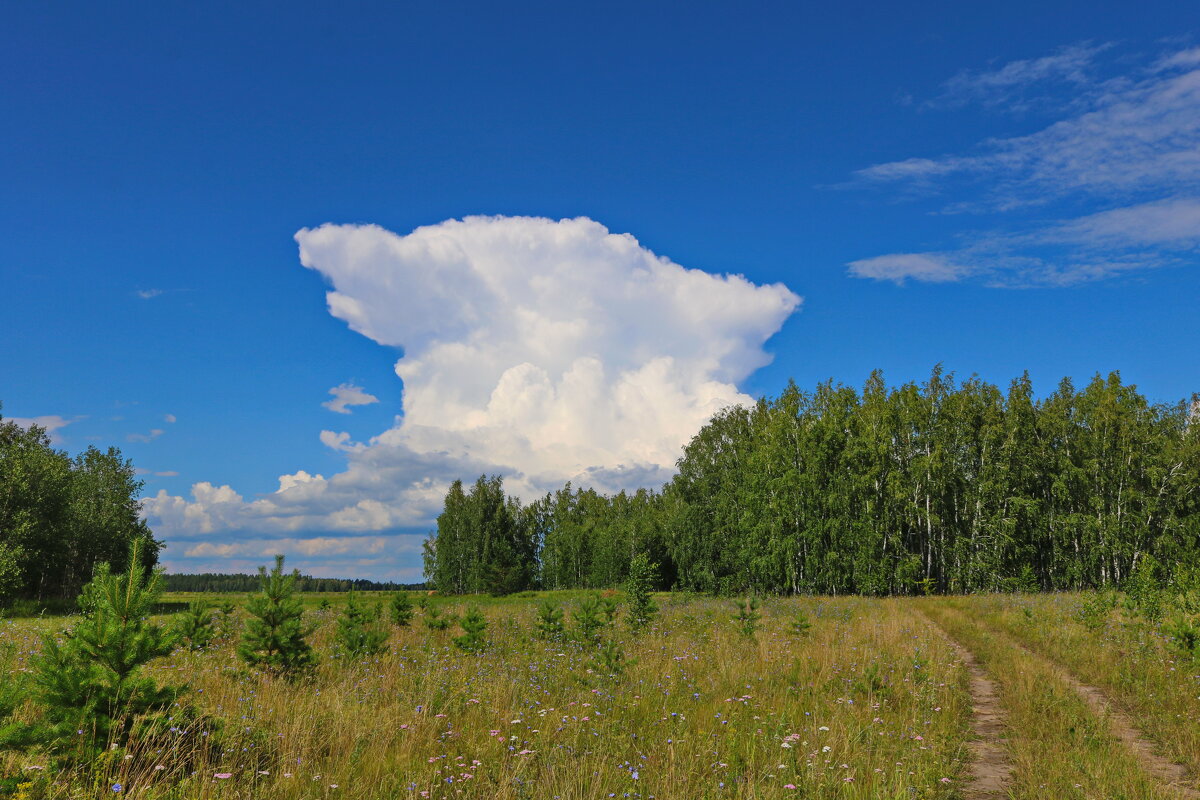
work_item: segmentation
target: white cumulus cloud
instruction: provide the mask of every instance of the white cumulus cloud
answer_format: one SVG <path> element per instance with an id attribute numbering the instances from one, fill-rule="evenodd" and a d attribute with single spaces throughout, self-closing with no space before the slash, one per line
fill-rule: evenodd
<path id="1" fill-rule="evenodd" d="M 762 347 L 802 301 L 783 284 L 757 285 L 738 275 L 718 275 L 684 267 L 648 250 L 629 234 L 614 234 L 592 219 L 473 217 L 426 226 L 403 236 L 373 225 L 325 225 L 297 233 L 301 263 L 327 279 L 329 312 L 375 342 L 403 351 L 394 370 L 403 383 L 402 407 L 393 427 L 361 443 L 345 432 L 321 431 L 320 441 L 347 458 L 347 470 L 327 478 L 301 470 L 281 477 L 278 491 L 247 502 L 229 486 L 195 485 L 192 500 L 160 493 L 144 504 L 158 534 L 191 539 L 217 530 L 373 532 L 428 524 L 452 478 L 472 479 L 485 471 L 503 473 L 509 488 L 530 497 L 570 479 L 605 490 L 660 483 L 670 476 L 682 447 L 713 413 L 728 405 L 752 402 L 736 384 L 771 359 Z"/>
<path id="2" fill-rule="evenodd" d="M 3 421 L 11 422 L 27 430 L 34 426 L 44 429 L 52 444 L 62 444 L 62 438 L 58 431 L 79 419 L 69 419 L 59 415 L 42 415 L 35 417 L 13 417 L 3 418 Z"/>
<path id="3" fill-rule="evenodd" d="M 350 414 L 351 412 L 348 407 L 373 404 L 379 402 L 378 398 L 366 392 L 360 387 L 350 383 L 344 383 L 329 389 L 329 394 L 333 395 L 333 399 L 322 403 L 323 407 L 340 414 Z"/>

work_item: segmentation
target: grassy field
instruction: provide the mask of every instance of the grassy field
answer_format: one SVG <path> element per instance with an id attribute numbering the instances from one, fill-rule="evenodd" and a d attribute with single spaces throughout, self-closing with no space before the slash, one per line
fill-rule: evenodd
<path id="1" fill-rule="evenodd" d="M 1174 784 L 1121 737 L 1120 723 L 1129 719 L 1162 759 L 1200 773 L 1200 668 L 1174 659 L 1169 642 L 1153 624 L 1113 609 L 1100 625 L 1080 622 L 1082 597 L 1018 595 L 904 599 L 826 598 L 767 599 L 759 628 L 751 637 L 740 631 L 731 601 L 663 594 L 652 629 L 634 637 L 619 618 L 602 636 L 620 647 L 628 663 L 614 678 L 595 644 L 537 639 L 534 606 L 548 594 L 504 598 L 428 598 L 448 612 L 477 602 L 488 619 L 488 648 L 478 655 L 461 652 L 450 641 L 457 631 L 428 631 L 419 610 L 410 627 L 392 628 L 386 653 L 353 662 L 333 657 L 334 624 L 346 595 L 307 595 L 321 662 L 313 681 L 296 686 L 247 670 L 235 654 L 235 632 L 201 652 L 180 651 L 151 665 L 151 673 L 163 683 L 184 684 L 200 719 L 184 721 L 165 747 L 117 752 L 90 774 L 58 775 L 37 754 L 4 755 L 4 774 L 22 776 L 24 797 L 93 797 L 114 792 L 143 798 L 537 798 L 957 798 L 1169 798 L 1194 796 L 1185 781 Z M 1003 794 L 983 794 L 971 775 L 974 698 L 964 649 L 994 682 L 1005 729 L 997 741 L 1012 770 Z M 7 676 L 25 668 L 43 636 L 70 626 L 71 618 L 0 620 L 0 667 Z M 1089 705 L 1078 690 L 1081 682 L 1106 694 L 1120 720 Z M 582 593 L 555 593 L 568 615 Z M 812 624 L 799 636 L 791 624 L 799 613 Z M 245 595 L 208 595 L 208 602 L 241 601 Z M 196 595 L 171 595 L 169 603 L 195 599 Z"/>

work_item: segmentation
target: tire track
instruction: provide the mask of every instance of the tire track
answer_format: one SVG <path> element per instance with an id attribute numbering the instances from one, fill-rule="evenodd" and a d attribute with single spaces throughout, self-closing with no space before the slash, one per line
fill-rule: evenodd
<path id="1" fill-rule="evenodd" d="M 1010 796 L 1012 765 L 1003 742 L 1007 729 L 1007 715 L 1000 701 L 997 684 L 989 678 L 972 653 L 954 639 L 934 619 L 920 612 L 927 622 L 950 646 L 967 669 L 969 676 L 969 690 L 972 706 L 972 740 L 967 744 L 971 757 L 968 767 L 969 784 L 963 790 L 964 800 L 1004 800 Z"/>
<path id="2" fill-rule="evenodd" d="M 1093 713 L 1106 720 L 1110 730 L 1132 752 L 1139 763 L 1151 776 L 1185 800 L 1200 800 L 1200 791 L 1196 787 L 1196 781 L 1188 768 L 1158 754 L 1152 741 L 1145 736 L 1128 715 L 1119 709 L 1102 689 L 1084 683 L 1076 678 L 1062 665 L 1048 657 L 1031 649 L 1022 642 L 1006 632 L 972 617 L 973 622 L 987 628 L 995 634 L 1006 638 L 1030 656 L 1051 666 L 1061 679 L 1077 693 Z"/>

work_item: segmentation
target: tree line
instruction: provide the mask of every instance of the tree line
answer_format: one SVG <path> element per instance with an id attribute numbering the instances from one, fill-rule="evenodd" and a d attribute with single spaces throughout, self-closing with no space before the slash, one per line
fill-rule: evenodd
<path id="1" fill-rule="evenodd" d="M 139 516 L 138 499 L 142 486 L 131 463 L 114 447 L 103 452 L 92 445 L 74 457 L 52 446 L 46 430 L 35 425 L 27 429 L 0 417 L 0 604 L 15 598 L 60 599 L 75 597 L 92 576 L 97 564 L 108 563 L 122 570 L 134 540 L 145 540 L 139 551 L 146 567 L 156 565 L 160 546 Z"/>
<path id="2" fill-rule="evenodd" d="M 182 574 L 167 574 L 163 576 L 164 590 L 168 592 L 244 592 L 259 591 L 261 583 L 261 576 L 241 573 L 212 573 Z M 424 583 L 408 584 L 387 581 L 383 582 L 361 579 L 316 578 L 308 575 L 298 574 L 294 576 L 295 591 L 305 592 L 395 591 L 423 589 Z"/>
<path id="3" fill-rule="evenodd" d="M 1065 378 L 1050 395 L 1038 399 L 1026 373 L 1005 390 L 975 377 L 960 382 L 938 367 L 925 382 L 888 387 L 878 370 L 858 389 L 828 381 L 806 392 L 792 382 L 775 398 L 762 398 L 752 407 L 729 407 L 712 418 L 684 449 L 675 478 L 660 490 L 607 495 L 568 486 L 526 505 L 504 495 L 501 477 L 481 477 L 469 490 L 455 482 L 425 548 L 425 576 L 433 588 L 450 593 L 547 588 L 595 588 L 619 584 L 636 554 L 645 553 L 658 565 L 659 587 L 717 593 L 843 593 L 884 594 L 1104 588 L 1123 585 L 1148 554 L 1169 567 L 1200 556 L 1200 400 L 1153 404 L 1116 373 L 1096 377 L 1080 390 Z"/>

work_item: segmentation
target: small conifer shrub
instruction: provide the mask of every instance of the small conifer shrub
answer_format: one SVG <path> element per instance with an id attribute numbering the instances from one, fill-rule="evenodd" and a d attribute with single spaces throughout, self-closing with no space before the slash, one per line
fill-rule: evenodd
<path id="1" fill-rule="evenodd" d="M 613 625 L 616 620 L 618 612 L 619 604 L 615 597 L 610 596 L 598 595 L 599 611 L 606 625 Z"/>
<path id="2" fill-rule="evenodd" d="M 385 649 L 388 632 L 377 623 L 378 613 L 365 607 L 358 602 L 355 591 L 348 592 L 347 604 L 337 622 L 336 640 L 342 655 L 349 658 L 357 658 L 377 655 Z"/>
<path id="3" fill-rule="evenodd" d="M 553 641 L 561 638 L 564 632 L 563 619 L 563 611 L 554 603 L 547 599 L 537 606 L 537 617 L 536 628 L 538 637 L 547 640 Z"/>
<path id="4" fill-rule="evenodd" d="M 1189 660 L 1200 661 L 1200 621 L 1184 615 L 1180 615 L 1167 621 L 1163 626 L 1163 631 L 1168 635 L 1172 647 L 1178 655 Z"/>
<path id="5" fill-rule="evenodd" d="M 788 632 L 793 636 L 799 638 L 803 638 L 809 635 L 812 625 L 807 615 L 802 611 L 798 611 L 791 619 L 788 625 Z"/>
<path id="6" fill-rule="evenodd" d="M 27 681 L 22 673 L 15 673 L 0 682 L 0 751 L 21 751 L 36 743 L 37 738 L 32 727 L 13 718 L 14 713 L 23 703 L 28 691 Z"/>
<path id="7" fill-rule="evenodd" d="M 762 615 L 759 610 L 760 602 L 756 596 L 750 596 L 744 601 L 733 601 L 738 612 L 734 618 L 742 635 L 748 637 L 753 637 L 758 628 Z"/>
<path id="8" fill-rule="evenodd" d="M 163 590 L 160 572 L 146 573 L 142 559 L 143 540 L 137 539 L 131 547 L 126 573 L 112 575 L 107 564 L 101 564 L 79 598 L 86 613 L 61 644 L 50 634 L 43 641 L 42 653 L 34 660 L 31 695 L 44 714 L 22 735 L 35 740 L 68 763 L 90 763 L 106 748 L 125 746 L 132 740 L 159 732 L 181 689 L 160 685 L 142 669 L 152 659 L 169 655 L 177 641 L 175 634 L 147 621 Z"/>
<path id="9" fill-rule="evenodd" d="M 194 601 L 188 605 L 187 611 L 180 615 L 177 625 L 177 633 L 180 638 L 190 649 L 197 650 L 207 647 L 216 636 L 210 606 L 202 601 Z"/>
<path id="10" fill-rule="evenodd" d="M 391 600 L 389 606 L 389 613 L 392 624 L 401 627 L 406 627 L 410 625 L 414 612 L 413 604 L 407 592 L 402 591 L 395 594 Z"/>
<path id="11" fill-rule="evenodd" d="M 631 561 L 625 588 L 629 603 L 627 621 L 633 632 L 639 632 L 649 625 L 657 612 L 651 593 L 657 578 L 657 566 L 651 562 L 645 553 L 638 553 Z"/>
<path id="12" fill-rule="evenodd" d="M 617 643 L 609 641 L 602 644 L 588 663 L 588 667 L 596 674 L 609 681 L 617 681 L 623 676 L 626 669 L 633 666 L 637 663 L 636 659 L 627 659 L 623 650 Z"/>
<path id="13" fill-rule="evenodd" d="M 429 604 L 426 608 L 424 614 L 424 623 L 428 629 L 436 631 L 446 631 L 456 620 L 456 616 L 452 614 L 443 615 L 438 606 L 434 604 Z"/>
<path id="14" fill-rule="evenodd" d="M 242 659 L 249 665 L 290 680 L 306 676 L 315 665 L 315 656 L 307 639 L 314 629 L 304 623 L 302 600 L 296 595 L 295 588 L 298 571 L 285 575 L 283 571 L 284 556 L 276 555 L 274 567 L 268 575 L 265 567 L 259 568 L 262 591 L 248 600 L 247 607 L 249 615 L 238 652 Z"/>
<path id="15" fill-rule="evenodd" d="M 598 598 L 594 595 L 587 595 L 580 599 L 571 617 L 574 624 L 574 634 L 577 639 L 584 642 L 590 642 L 598 640 L 603 622 L 600 616 L 600 608 Z"/>
<path id="16" fill-rule="evenodd" d="M 488 624 L 486 619 L 477 606 L 470 606 L 459 624 L 463 631 L 463 635 L 454 638 L 453 643 L 462 650 L 469 653 L 477 653 L 483 651 L 486 647 L 486 641 L 485 634 Z"/>
<path id="17" fill-rule="evenodd" d="M 235 604 L 229 600 L 224 600 L 217 607 L 219 613 L 219 617 L 217 623 L 217 628 L 222 639 L 227 639 L 233 636 L 237 628 L 236 608 Z"/>

